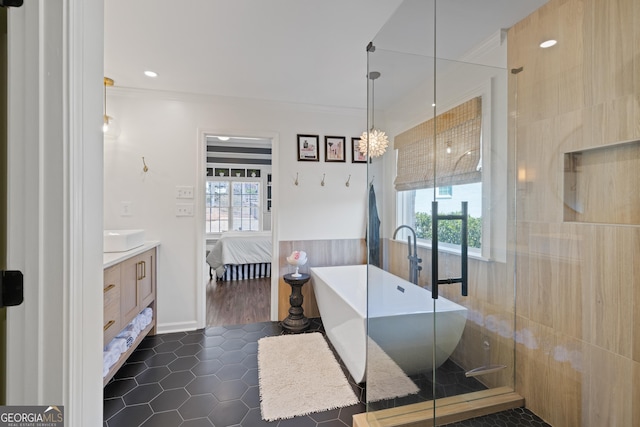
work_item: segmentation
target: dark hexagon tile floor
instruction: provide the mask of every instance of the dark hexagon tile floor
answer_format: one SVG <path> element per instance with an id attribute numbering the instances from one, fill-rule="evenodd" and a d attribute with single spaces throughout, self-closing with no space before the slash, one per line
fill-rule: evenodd
<path id="1" fill-rule="evenodd" d="M 266 422 L 261 419 L 257 363 L 257 341 L 263 337 L 284 334 L 281 327 L 276 321 L 253 324 L 207 328 L 203 330 L 158 335 L 145 338 L 137 349 L 104 389 L 104 427 L 248 427 L 259 426 L 282 427 L 313 427 L 352 426 L 352 415 L 365 411 L 365 388 L 355 383 L 341 362 L 343 369 L 360 401 L 357 405 L 274 422 Z M 510 426 L 545 427 L 549 426 L 528 410 L 521 408 L 449 425 L 453 427 L 486 426 Z M 436 396 L 444 396 L 464 391 L 473 391 L 482 387 L 479 383 L 469 382 L 455 364 L 447 362 L 436 372 Z M 430 376 L 412 378 L 421 389 L 418 396 L 375 403 L 375 410 L 432 398 L 433 388 Z M 312 319 L 309 331 L 325 333 L 320 319 Z"/>

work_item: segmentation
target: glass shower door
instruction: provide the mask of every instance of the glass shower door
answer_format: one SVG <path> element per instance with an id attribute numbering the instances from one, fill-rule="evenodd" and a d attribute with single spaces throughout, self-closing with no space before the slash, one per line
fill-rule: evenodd
<path id="1" fill-rule="evenodd" d="M 389 138 L 389 147 L 380 155 L 369 154 L 369 187 L 378 221 L 369 221 L 367 401 L 367 416 L 371 422 L 397 416 L 414 423 L 428 419 L 438 426 L 452 421 L 443 414 L 456 411 L 456 402 L 475 402 L 487 396 L 508 395 L 515 388 L 514 333 L 515 311 L 514 264 L 507 250 L 509 231 L 507 189 L 507 64 L 500 66 L 488 59 L 492 54 L 468 53 L 479 45 L 495 44 L 493 54 L 506 54 L 502 31 L 458 44 L 447 42 L 449 36 L 467 34 L 459 17 L 468 2 L 460 0 L 404 1 L 367 48 L 369 144 L 373 144 L 376 131 L 384 131 Z"/>

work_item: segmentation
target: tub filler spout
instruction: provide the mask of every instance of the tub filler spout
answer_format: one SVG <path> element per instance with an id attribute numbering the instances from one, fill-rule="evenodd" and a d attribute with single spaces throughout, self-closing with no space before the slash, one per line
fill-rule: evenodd
<path id="1" fill-rule="evenodd" d="M 407 258 L 409 261 L 409 280 L 414 284 L 418 285 L 418 279 L 419 273 L 423 268 L 419 265 L 423 260 L 417 256 L 417 240 L 415 230 L 411 227 L 407 225 L 402 225 L 397 227 L 393 235 L 393 239 L 395 239 L 400 229 L 406 228 L 410 230 L 413 236 L 413 247 L 412 244 L 412 236 L 410 235 L 407 236 L 408 247 L 408 254 Z"/>

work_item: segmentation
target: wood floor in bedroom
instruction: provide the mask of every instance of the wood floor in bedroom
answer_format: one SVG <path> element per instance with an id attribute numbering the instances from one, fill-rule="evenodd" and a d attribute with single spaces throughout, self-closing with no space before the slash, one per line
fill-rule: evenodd
<path id="1" fill-rule="evenodd" d="M 207 327 L 217 326 L 238 325 L 270 321 L 270 288 L 271 278 L 252 279 L 231 281 L 222 281 L 210 280 L 207 285 Z"/>

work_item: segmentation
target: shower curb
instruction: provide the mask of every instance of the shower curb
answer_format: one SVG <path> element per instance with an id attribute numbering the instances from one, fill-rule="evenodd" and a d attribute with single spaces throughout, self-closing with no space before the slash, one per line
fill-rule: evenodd
<path id="1" fill-rule="evenodd" d="M 436 419 L 439 426 L 524 406 L 524 398 L 508 387 L 500 387 L 492 389 L 439 399 L 435 401 Z M 433 419 L 434 401 L 430 401 L 393 408 L 358 414 L 353 416 L 353 427 L 434 427 Z"/>

